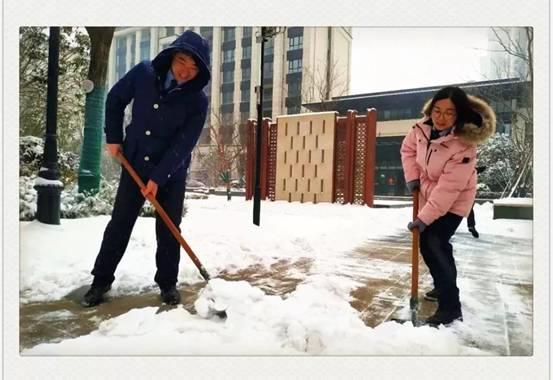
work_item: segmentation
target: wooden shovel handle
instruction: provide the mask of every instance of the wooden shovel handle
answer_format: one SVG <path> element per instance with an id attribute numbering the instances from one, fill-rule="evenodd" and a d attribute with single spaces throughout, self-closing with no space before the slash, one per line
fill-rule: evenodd
<path id="1" fill-rule="evenodd" d="M 419 267 L 419 259 L 418 255 L 419 243 L 419 231 L 417 227 L 412 230 L 412 256 L 411 297 L 413 299 L 418 299 L 418 289 Z M 415 189 L 413 192 L 413 222 L 417 218 L 419 206 L 419 190 Z"/>

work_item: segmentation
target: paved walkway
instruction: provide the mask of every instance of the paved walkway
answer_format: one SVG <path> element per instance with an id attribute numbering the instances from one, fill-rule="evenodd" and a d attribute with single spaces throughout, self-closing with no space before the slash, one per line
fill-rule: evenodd
<path id="1" fill-rule="evenodd" d="M 458 327 L 460 336 L 469 344 L 504 355 L 532 355 L 533 286 L 532 277 L 532 241 L 484 235 L 475 240 L 469 233 L 462 232 L 462 227 L 452 240 L 458 272 L 458 281 L 465 322 Z M 397 316 L 409 317 L 410 279 L 410 263 L 411 257 L 410 236 L 406 234 L 385 239 L 368 241 L 353 253 L 370 265 L 386 267 L 391 274 L 385 278 L 380 274 L 367 276 L 365 285 L 352 292 L 355 299 L 351 305 L 361 312 L 361 316 L 367 325 L 373 326 Z M 422 295 L 432 288 L 431 279 L 421 257 L 420 268 L 419 295 L 420 303 L 419 319 L 432 315 L 437 304 L 424 300 Z"/>
<path id="2" fill-rule="evenodd" d="M 452 240 L 458 269 L 458 281 L 463 305 L 464 323 L 457 324 L 456 331 L 467 344 L 502 355 L 532 355 L 533 288 L 532 283 L 532 241 L 482 235 L 480 239 L 475 239 L 462 227 Z M 258 266 L 250 267 L 233 274 L 223 273 L 217 276 L 226 280 L 245 280 L 271 294 L 282 295 L 291 292 L 308 276 L 332 268 L 332 274 L 350 278 L 359 285 L 351 293 L 352 298 L 351 305 L 359 312 L 364 323 L 372 327 L 398 316 L 409 318 L 409 306 L 411 274 L 411 235 L 406 232 L 402 235 L 367 241 L 352 252 L 338 253 L 336 257 L 322 258 L 317 262 L 311 258 L 303 258 L 293 261 L 281 260 L 268 269 Z M 87 289 L 83 287 L 72 292 L 64 300 L 52 302 L 27 304 L 20 307 L 20 349 L 31 347 L 41 342 L 55 341 L 87 334 L 96 329 L 101 321 L 125 313 L 134 308 L 161 305 L 156 287 L 143 294 L 122 297 L 94 308 L 84 309 L 77 303 Z M 420 301 L 419 320 L 428 316 L 436 309 L 436 304 L 422 299 L 423 293 L 431 288 L 431 279 L 421 258 L 420 265 L 419 297 Z M 194 286 L 182 286 L 180 290 L 184 307 L 191 312 L 198 292 L 205 284 L 201 283 Z M 332 259 L 332 264 L 319 262 Z M 168 306 L 162 306 L 159 311 L 167 310 Z"/>

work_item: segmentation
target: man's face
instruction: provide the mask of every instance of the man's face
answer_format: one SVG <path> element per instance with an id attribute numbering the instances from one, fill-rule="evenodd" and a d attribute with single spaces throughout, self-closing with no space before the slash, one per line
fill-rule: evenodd
<path id="1" fill-rule="evenodd" d="M 187 54 L 181 52 L 177 52 L 173 57 L 171 65 L 171 69 L 172 73 L 176 80 L 180 83 L 187 82 L 195 78 L 198 74 L 199 70 L 193 58 Z"/>

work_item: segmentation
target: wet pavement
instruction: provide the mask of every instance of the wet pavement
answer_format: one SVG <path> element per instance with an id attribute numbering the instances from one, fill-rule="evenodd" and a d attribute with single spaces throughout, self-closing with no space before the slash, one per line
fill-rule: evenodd
<path id="1" fill-rule="evenodd" d="M 533 286 L 532 277 L 532 241 L 495 236 L 481 235 L 480 239 L 475 239 L 461 228 L 452 240 L 458 272 L 458 281 L 463 305 L 464 321 L 458 332 L 466 344 L 504 355 L 532 355 Z M 332 268 L 332 274 L 347 278 L 358 284 L 351 292 L 351 303 L 367 326 L 373 327 L 395 318 L 409 317 L 409 305 L 411 277 L 411 237 L 409 233 L 382 239 L 368 240 L 355 250 L 327 258 L 304 258 L 278 261 L 269 268 L 253 266 L 231 273 L 223 272 L 218 277 L 227 280 L 244 280 L 268 294 L 281 296 L 294 291 L 297 285 L 310 275 L 321 273 L 318 268 Z M 140 294 L 111 298 L 108 293 L 107 302 L 93 308 L 82 308 L 78 302 L 88 287 L 83 287 L 75 290 L 59 301 L 22 304 L 20 308 L 20 349 L 28 348 L 43 342 L 54 342 L 87 334 L 97 329 L 102 321 L 125 313 L 132 309 L 151 306 L 159 308 L 159 313 L 172 307 L 161 304 L 156 286 Z M 437 303 L 424 300 L 422 294 L 432 288 L 431 279 L 421 258 L 419 266 L 419 303 L 418 319 L 424 319 L 434 312 Z M 193 304 L 205 283 L 199 283 L 194 285 L 181 285 L 179 289 L 185 309 L 195 314 Z M 333 265 L 317 263 L 325 260 L 332 260 Z M 485 336 L 475 336 L 485 330 Z"/>
<path id="2" fill-rule="evenodd" d="M 177 307 L 161 304 L 158 288 L 154 286 L 139 294 L 114 296 L 109 291 L 105 296 L 105 302 L 95 307 L 85 308 L 80 305 L 80 301 L 88 289 L 88 285 L 74 290 L 62 299 L 58 301 L 25 303 L 20 305 L 20 350 L 32 347 L 40 343 L 48 342 L 53 343 L 63 340 L 88 334 L 97 329 L 102 321 L 124 314 L 135 308 L 158 307 L 158 313 Z M 268 295 L 282 295 L 294 291 L 296 287 L 306 276 L 296 274 L 307 273 L 313 259 L 307 258 L 302 258 L 294 261 L 281 260 L 273 264 L 268 270 L 261 266 L 253 266 L 231 273 L 222 272 L 216 277 L 231 281 L 244 280 L 261 289 Z M 181 295 L 181 303 L 188 312 L 195 314 L 194 304 L 200 291 L 206 284 L 203 282 L 192 285 L 179 285 L 178 289 Z"/>

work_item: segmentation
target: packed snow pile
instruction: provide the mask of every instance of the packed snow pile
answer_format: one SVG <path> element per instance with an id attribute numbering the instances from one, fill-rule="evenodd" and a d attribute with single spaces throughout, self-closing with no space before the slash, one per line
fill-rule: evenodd
<path id="1" fill-rule="evenodd" d="M 463 346 L 457 335 L 451 330 L 426 327 L 414 328 L 409 322 L 403 325 L 393 322 L 387 322 L 373 329 L 366 327 L 341 291 L 330 281 L 320 278 L 299 286 L 296 291 L 285 298 L 267 295 L 243 281 L 233 282 L 213 280 L 196 302 L 196 308 L 201 308 L 213 298 L 224 301 L 227 305 L 227 319 L 223 321 L 216 317 L 206 319 L 200 315 L 192 315 L 181 306 L 169 311 L 159 313 L 157 308 L 150 307 L 134 310 L 115 318 L 102 322 L 97 330 L 88 335 L 54 344 L 41 344 L 21 353 L 25 355 L 264 355 L 428 355 L 481 355 L 486 353 L 474 348 Z"/>

